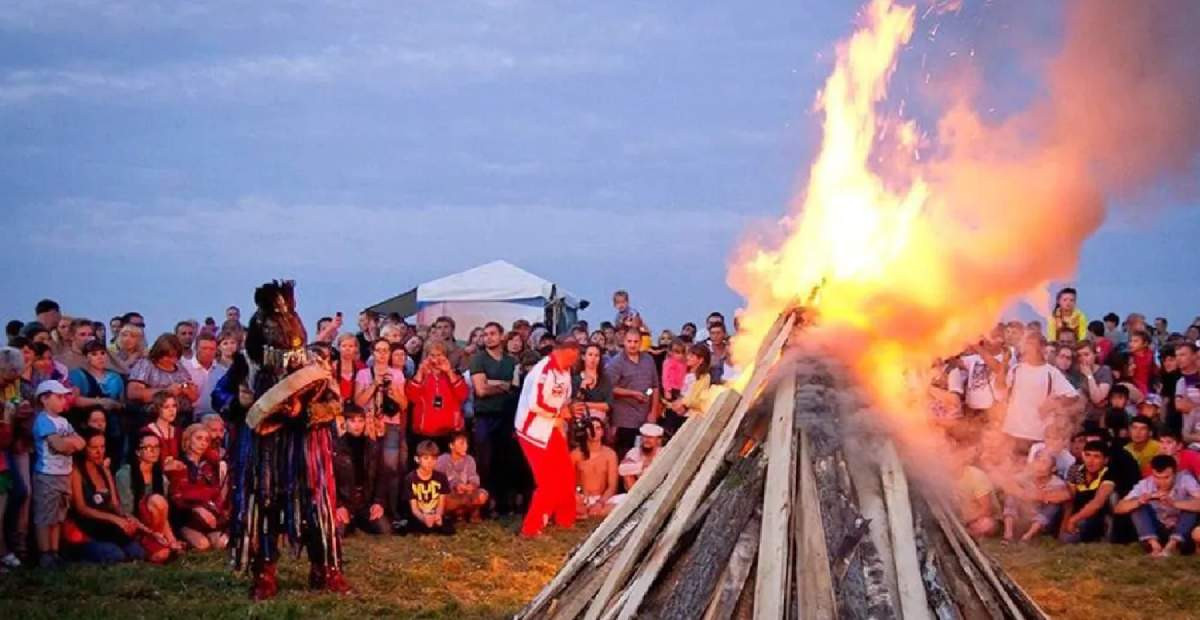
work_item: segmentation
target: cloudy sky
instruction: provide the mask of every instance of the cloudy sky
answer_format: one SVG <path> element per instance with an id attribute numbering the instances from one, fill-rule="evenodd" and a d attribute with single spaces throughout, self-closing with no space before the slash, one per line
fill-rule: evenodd
<path id="1" fill-rule="evenodd" d="M 760 3 L 752 12 L 734 3 L 623 3 L 314 1 L 261 3 L 86 0 L 7 0 L 0 21 L 0 206 L 12 232 L 0 252 L 6 263 L 0 317 L 28 319 L 37 298 L 59 299 L 67 313 L 103 318 L 134 308 L 148 315 L 154 329 L 182 317 L 218 316 L 230 302 L 249 308 L 252 286 L 273 276 L 298 279 L 301 311 L 309 320 L 339 310 L 349 313 L 427 280 L 501 257 L 561 283 L 599 307 L 584 317 L 608 319 L 608 294 L 627 287 L 653 327 L 675 327 L 715 309 L 732 312 L 739 300 L 724 284 L 726 258 L 747 225 L 779 218 L 802 179 L 819 133 L 811 103 L 830 66 L 833 44 L 853 29 L 855 5 L 842 1 Z M 1085 310 L 1166 314 L 1179 323 L 1200 312 L 1194 267 L 1197 209 L 1164 209 L 1157 218 L 1121 219 L 1106 227 L 1085 249 L 1081 280 Z M 1012 27 L 1052 41 L 1055 15 L 1022 10 L 951 17 L 941 26 L 966 48 L 980 30 Z M 918 41 L 938 22 L 918 23 Z"/>

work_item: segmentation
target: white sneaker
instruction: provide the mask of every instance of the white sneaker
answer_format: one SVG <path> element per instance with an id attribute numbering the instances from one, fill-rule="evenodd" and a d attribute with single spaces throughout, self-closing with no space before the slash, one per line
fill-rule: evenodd
<path id="1" fill-rule="evenodd" d="M 11 569 L 18 569 L 22 564 L 15 554 L 9 552 L 8 554 L 0 558 L 0 566 Z"/>

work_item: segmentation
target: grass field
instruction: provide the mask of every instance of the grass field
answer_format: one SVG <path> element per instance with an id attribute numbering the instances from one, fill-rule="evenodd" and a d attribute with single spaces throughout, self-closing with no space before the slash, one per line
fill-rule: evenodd
<path id="1" fill-rule="evenodd" d="M 221 554 L 195 555 L 167 567 L 125 565 L 107 568 L 73 565 L 59 572 L 23 571 L 0 576 L 0 617 L 19 619 L 55 618 L 155 618 L 159 620 L 196 620 L 212 618 L 499 618 L 511 616 L 550 579 L 572 547 L 588 533 L 588 524 L 569 531 L 554 531 L 541 540 L 529 541 L 514 537 L 515 521 L 485 523 L 465 529 L 453 538 L 353 537 L 346 543 L 347 573 L 357 592 L 348 598 L 306 593 L 307 562 L 290 559 L 280 564 L 281 596 L 274 601 L 253 605 L 246 597 L 247 580 L 227 571 Z M 992 542 L 986 546 L 1052 617 L 1069 619 L 1152 618 L 1158 620 L 1196 618 L 1200 611 L 1200 558 L 1151 559 L 1141 555 L 1135 546 L 1090 545 L 1063 547 L 1047 541 L 1036 545 L 1005 547 Z"/>

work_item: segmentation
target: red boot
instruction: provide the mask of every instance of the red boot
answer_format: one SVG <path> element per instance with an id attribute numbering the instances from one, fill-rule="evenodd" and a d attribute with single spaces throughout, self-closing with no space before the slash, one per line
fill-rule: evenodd
<path id="1" fill-rule="evenodd" d="M 256 601 L 262 601 L 271 599 L 276 596 L 278 589 L 276 574 L 276 567 L 274 562 L 264 563 L 253 570 L 253 576 L 254 580 L 250 593 L 251 598 Z"/>
<path id="2" fill-rule="evenodd" d="M 336 594 L 349 594 L 353 589 L 340 570 L 336 568 L 326 568 L 325 573 L 324 585 L 326 591 Z"/>

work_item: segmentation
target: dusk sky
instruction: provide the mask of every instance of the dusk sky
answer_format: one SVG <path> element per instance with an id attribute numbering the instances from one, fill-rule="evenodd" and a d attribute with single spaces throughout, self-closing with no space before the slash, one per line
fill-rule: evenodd
<path id="1" fill-rule="evenodd" d="M 853 30 L 857 4 L 843 0 L 742 4 L 478 2 L 175 2 L 8 0 L 0 14 L 0 200 L 8 225 L 0 317 L 28 320 L 38 298 L 54 297 L 68 314 L 103 319 L 134 308 L 149 317 L 151 336 L 182 318 L 220 317 L 225 305 L 239 304 L 249 316 L 253 286 L 276 276 L 297 279 L 300 310 L 310 325 L 321 314 L 351 313 L 424 281 L 500 258 L 558 282 L 594 304 L 583 318 L 608 320 L 610 291 L 626 287 L 654 330 L 702 318 L 713 308 L 731 314 L 740 301 L 725 284 L 726 260 L 747 226 L 779 219 L 804 179 L 820 126 L 811 104 L 831 65 L 833 46 Z M 1108 310 L 1169 316 L 1176 327 L 1200 314 L 1196 269 L 1200 209 L 1160 196 L 1152 215 L 1115 215 L 1084 249 L 1079 280 L 1082 308 L 1096 318 Z M 1016 68 L 1030 58 L 1009 59 L 981 44 L 999 31 L 1016 32 L 1053 50 L 1057 3 L 1018 2 L 1003 9 L 968 1 L 963 13 L 918 21 L 914 48 L 940 23 L 938 51 L 968 51 L 1020 88 L 996 99 L 1000 111 L 1038 93 Z M 901 55 L 898 88 L 915 98 L 938 83 L 919 80 L 915 48 Z"/>

